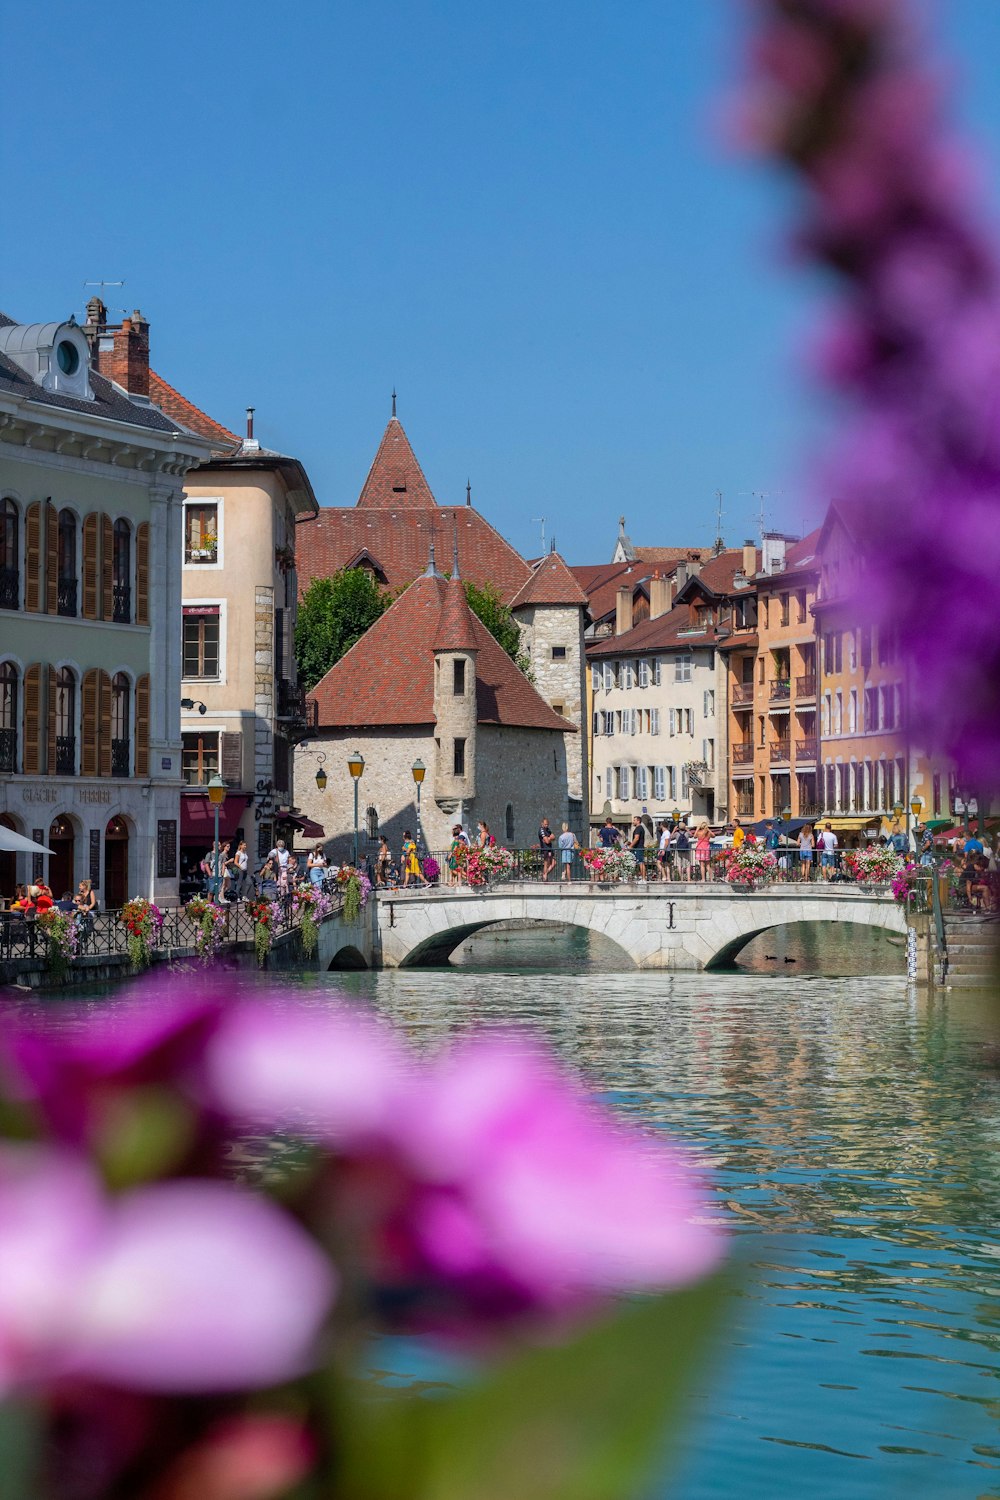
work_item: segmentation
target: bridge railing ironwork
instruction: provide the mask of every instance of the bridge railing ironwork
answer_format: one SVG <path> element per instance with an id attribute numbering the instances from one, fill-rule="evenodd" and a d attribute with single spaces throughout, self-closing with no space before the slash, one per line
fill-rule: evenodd
<path id="1" fill-rule="evenodd" d="M 568 866 L 570 883 L 607 888 L 646 881 L 657 882 L 727 884 L 732 851 L 713 849 L 707 862 L 698 858 L 693 846 L 687 853 L 671 851 L 665 862 L 659 861 L 655 845 L 646 845 L 639 868 L 629 882 L 600 880 L 583 861 L 583 849 L 575 850 Z M 819 851 L 814 850 L 808 860 L 802 859 L 797 847 L 789 846 L 776 851 L 778 865 L 768 878 L 767 885 L 787 886 L 809 884 L 825 889 L 828 885 L 855 890 L 858 884 L 841 861 L 841 851 L 836 852 L 833 865 L 822 866 Z M 552 887 L 566 880 L 559 850 L 555 851 L 546 876 L 542 854 L 538 848 L 510 849 L 514 864 L 509 874 L 480 884 L 495 888 L 501 885 L 531 883 Z M 442 889 L 455 888 L 470 889 L 463 869 L 452 871 L 448 865 L 449 851 L 422 855 L 423 862 L 432 857 L 440 870 L 432 884 Z M 419 880 L 411 879 L 408 889 L 421 889 Z M 400 881 L 390 884 L 393 891 L 404 887 Z M 887 886 L 877 888 L 883 894 L 890 890 Z"/>

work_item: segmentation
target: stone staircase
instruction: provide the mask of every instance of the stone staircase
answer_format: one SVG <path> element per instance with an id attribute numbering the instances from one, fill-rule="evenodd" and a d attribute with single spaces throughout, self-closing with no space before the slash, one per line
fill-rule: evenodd
<path id="1" fill-rule="evenodd" d="M 1000 969 L 1000 919 L 948 913 L 945 917 L 945 937 L 948 963 L 946 985 L 958 989 L 990 989 L 997 986 Z"/>

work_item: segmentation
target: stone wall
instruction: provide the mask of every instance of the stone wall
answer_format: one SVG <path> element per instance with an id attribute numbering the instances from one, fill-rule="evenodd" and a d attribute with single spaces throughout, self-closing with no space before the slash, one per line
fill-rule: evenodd
<path id="1" fill-rule="evenodd" d="M 580 804 L 570 821 L 581 840 L 589 818 L 588 735 L 589 727 L 586 717 L 586 667 L 582 610 L 578 606 L 529 605 L 516 610 L 525 650 L 530 658 L 536 687 L 541 696 L 577 728 L 578 733 L 565 735 L 568 799 Z M 553 658 L 553 648 L 565 648 L 566 658 Z"/>

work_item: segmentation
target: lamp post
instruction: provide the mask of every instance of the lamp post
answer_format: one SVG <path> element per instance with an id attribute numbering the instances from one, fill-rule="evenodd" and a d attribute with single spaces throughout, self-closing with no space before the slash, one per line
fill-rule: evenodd
<path id="1" fill-rule="evenodd" d="M 318 756 L 319 765 L 315 777 L 317 789 L 321 792 L 325 791 L 327 784 L 328 778 L 323 766 L 325 759 L 325 753 L 319 751 Z"/>
<path id="2" fill-rule="evenodd" d="M 414 762 L 411 769 L 414 782 L 416 786 L 416 838 L 418 853 L 421 846 L 422 837 L 421 822 L 421 788 L 426 772 L 426 767 L 422 760 L 418 758 Z"/>
<path id="3" fill-rule="evenodd" d="M 912 814 L 913 824 L 912 833 L 915 849 L 919 848 L 920 816 L 922 805 L 922 799 L 914 792 L 910 797 L 907 822 L 907 846 L 909 847 L 911 829 L 909 815 Z"/>
<path id="4" fill-rule="evenodd" d="M 781 817 L 783 821 L 788 822 L 791 820 L 792 814 L 792 810 L 790 805 L 786 804 L 781 813 Z"/>
<path id="5" fill-rule="evenodd" d="M 680 822 L 681 815 L 679 809 L 675 806 L 672 811 L 671 815 L 672 821 L 675 826 Z"/>
<path id="6" fill-rule="evenodd" d="M 359 858 L 359 783 L 364 770 L 365 762 L 361 752 L 355 752 L 348 762 L 348 769 L 354 783 L 354 825 L 353 864 L 357 869 Z"/>
<path id="7" fill-rule="evenodd" d="M 214 900 L 217 896 L 221 885 L 222 873 L 220 866 L 221 852 L 219 838 L 219 824 L 220 808 L 225 799 L 227 788 L 227 784 L 217 772 L 207 783 L 208 795 L 214 809 L 214 830 L 213 877 L 211 883 L 211 895 Z"/>

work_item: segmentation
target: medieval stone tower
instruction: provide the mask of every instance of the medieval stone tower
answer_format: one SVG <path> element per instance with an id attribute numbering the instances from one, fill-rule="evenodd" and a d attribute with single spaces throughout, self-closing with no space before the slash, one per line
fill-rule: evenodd
<path id="1" fill-rule="evenodd" d="M 477 691 L 476 665 L 478 652 L 473 616 L 465 598 L 464 588 L 456 567 L 445 589 L 445 597 L 434 642 L 435 798 L 442 810 L 454 814 L 457 821 L 467 814 L 476 791 Z"/>

